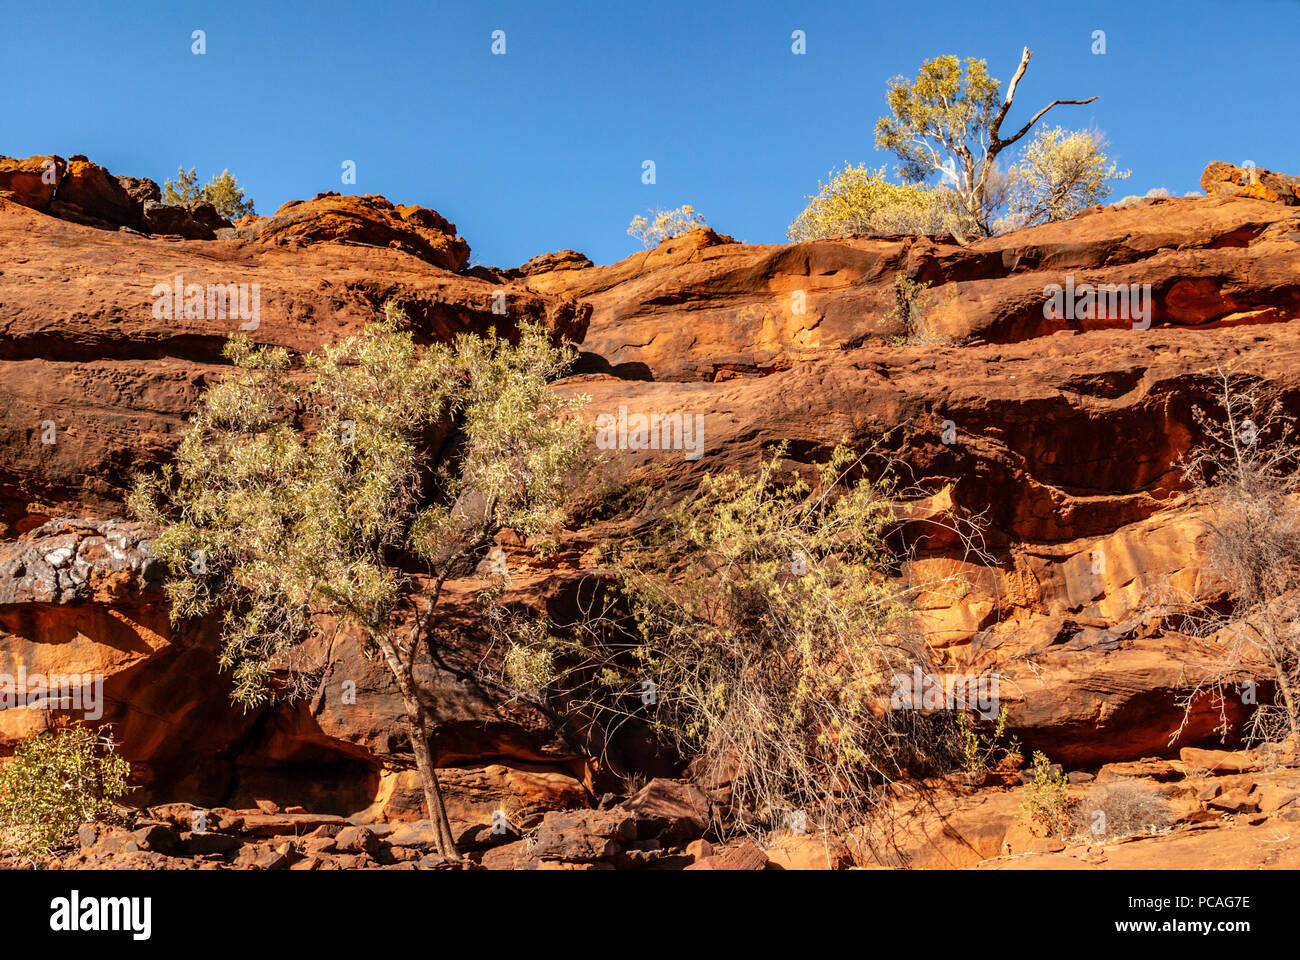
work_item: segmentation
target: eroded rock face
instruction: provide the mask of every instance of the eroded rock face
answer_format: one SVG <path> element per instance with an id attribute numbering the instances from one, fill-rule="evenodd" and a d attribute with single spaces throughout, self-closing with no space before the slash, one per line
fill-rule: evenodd
<path id="1" fill-rule="evenodd" d="M 581 340 L 591 308 L 572 300 L 439 270 L 407 250 L 330 241 L 319 236 L 302 246 L 261 239 L 168 242 L 70 224 L 0 198 L 0 422 L 0 536 L 26 530 L 59 515 L 117 515 L 132 472 L 153 469 L 172 451 L 203 387 L 226 366 L 220 352 L 228 336 L 242 330 L 257 341 L 306 352 L 356 331 L 391 299 L 405 307 L 418 336 L 446 341 L 460 331 L 510 330 L 510 322 L 525 319 L 543 323 L 559 338 Z M 202 310 L 184 310 L 190 287 L 198 290 Z M 507 315 L 493 313 L 497 290 L 504 292 Z M 285 228 L 311 231 L 311 218 L 299 218 Z M 424 222 L 423 214 L 411 212 L 412 222 Z M 183 296 L 173 294 L 179 279 Z"/>
<path id="2" fill-rule="evenodd" d="M 304 244 L 331 242 L 352 243 L 365 246 L 388 247 L 406 252 L 432 265 L 454 272 L 463 269 L 469 261 L 469 245 L 456 234 L 455 226 L 432 210 L 416 206 L 398 206 L 379 196 L 344 196 L 328 191 L 308 201 L 292 201 L 281 206 L 274 216 L 258 220 L 235 231 L 234 236 L 253 237 L 271 243 L 298 242 Z"/>
<path id="3" fill-rule="evenodd" d="M 148 532 L 117 518 L 133 470 L 151 470 L 169 457 L 205 384 L 225 366 L 218 352 L 240 319 L 154 315 L 154 285 L 183 277 L 186 284 L 258 284 L 262 313 L 252 338 L 304 352 L 352 331 L 394 298 L 411 314 L 419 337 L 504 327 L 492 294 L 506 292 L 507 318 L 544 321 L 556 336 L 583 342 L 583 372 L 555 389 L 590 395 L 588 414 L 690 417 L 699 449 L 609 449 L 604 479 L 617 492 L 648 488 L 674 499 L 691 493 L 707 471 L 751 469 L 764 449 L 785 440 L 794 464 L 811 464 L 842 440 L 863 447 L 889 433 L 888 447 L 938 503 L 983 517 L 989 562 L 976 565 L 948 539 L 935 537 L 916 558 L 917 573 L 962 570 L 972 590 L 960 598 L 926 598 L 921 614 L 945 669 L 1004 676 L 1013 733 L 1072 769 L 1176 755 L 1212 741 L 1218 710 L 1199 705 L 1177 740 L 1177 702 L 1214 653 L 1203 641 L 1162 630 L 1143 616 L 1151 591 L 1172 585 L 1207 601 L 1223 588 L 1199 570 L 1204 515 L 1185 495 L 1177 458 L 1199 441 L 1193 406 L 1210 411 L 1218 363 L 1267 382 L 1285 408 L 1300 414 L 1300 216 L 1286 199 L 1285 183 L 1259 177 L 1272 193 L 1159 200 L 1136 208 L 1090 210 L 1076 219 L 960 246 L 927 238 L 863 238 L 774 246 L 739 245 L 710 230 L 599 268 L 571 250 L 535 258 L 517 270 L 463 269 L 469 248 L 433 211 L 330 194 L 211 230 L 220 239 L 163 241 L 50 216 L 40 159 L 0 163 L 0 654 L 11 664 L 105 674 L 106 716 L 154 799 L 245 805 L 267 798 L 326 814 L 411 822 L 421 816 L 398 695 L 382 664 L 365 660 L 356 636 L 327 628 L 303 650 L 323 672 L 311 701 L 242 715 L 217 670 L 210 624 L 170 625 L 147 552 Z M 417 679 L 435 717 L 433 745 L 458 827 L 469 844 L 510 797 L 525 829 L 539 828 L 544 850 L 484 839 L 484 863 L 546 867 L 649 866 L 664 858 L 628 822 L 691 821 L 657 816 L 653 799 L 574 815 L 607 789 L 608 776 L 640 768 L 636 744 L 599 744 L 484 679 L 499 655 L 478 628 L 478 577 L 448 583 L 438 665 L 422 665 Z M 542 561 L 504 540 L 512 581 L 507 599 L 564 623 L 586 578 L 600 576 L 593 545 L 649 521 L 634 504 L 567 532 L 557 555 Z M 1151 283 L 1152 323 L 1044 317 L 1044 285 L 1075 282 Z M 82 184 L 62 200 L 102 223 L 123 195 L 143 212 L 154 201 L 148 183 L 119 179 L 120 195 L 77 157 L 60 168 L 60 181 Z M 950 341 L 899 345 L 887 320 L 899 272 L 931 284 L 923 324 Z M 990 794 L 961 808 L 980 859 L 999 855 L 1019 802 Z M 31 710 L 0 712 L 0 740 L 9 745 L 47 719 Z M 248 864 L 282 864 L 286 853 L 251 849 Z"/>
<path id="4" fill-rule="evenodd" d="M 213 239 L 216 230 L 232 226 L 208 202 L 196 202 L 183 206 L 163 205 L 159 186 L 150 179 L 115 175 L 79 154 L 67 159 L 51 154 L 20 159 L 0 157 L 0 196 L 67 221 L 106 230 L 124 230 L 197 239 Z"/>
<path id="5" fill-rule="evenodd" d="M 630 378 L 664 380 L 711 380 L 764 375 L 799 363 L 827 360 L 841 350 L 870 342 L 882 345 L 906 332 L 896 310 L 895 278 L 900 274 L 930 286 L 921 294 L 918 328 L 922 336 L 946 342 L 1016 343 L 1070 332 L 1147 327 L 1208 327 L 1267 323 L 1300 313 L 1300 212 L 1275 202 L 1217 197 L 1163 199 L 1139 208 L 1093 208 L 1070 220 L 1017 231 L 960 246 L 950 240 L 923 238 L 840 238 L 777 246 L 728 243 L 710 231 L 698 230 L 609 266 L 532 273 L 525 281 L 534 290 L 576 297 L 593 305 L 592 323 L 582 347 L 593 355 L 588 368 Z M 1085 316 L 1062 310 L 1059 320 L 1045 317 L 1049 285 L 1074 288 L 1085 285 L 1136 285 L 1143 300 L 1111 316 L 1108 309 Z"/>
<path id="6" fill-rule="evenodd" d="M 93 703 L 57 712 L 110 725 L 145 799 L 180 799 L 210 805 L 269 797 L 286 805 L 307 802 L 316 810 L 382 821 L 419 817 L 423 797 L 409 767 L 409 749 L 400 697 L 385 666 L 363 656 L 356 632 L 327 629 L 303 652 L 323 673 L 315 698 L 246 712 L 231 702 L 229 677 L 218 670 L 215 622 L 169 623 L 161 588 L 165 572 L 148 550 L 152 532 L 136 522 L 61 518 L 0 546 L 0 672 L 13 680 L 21 668 L 28 675 L 91 678 L 99 692 Z M 437 720 L 432 745 L 438 764 L 458 767 L 445 776 L 449 810 L 466 822 L 490 821 L 506 795 L 521 816 L 582 804 L 591 795 L 593 768 L 586 745 L 566 738 L 545 714 L 486 684 L 479 672 L 484 663 L 500 666 L 477 624 L 477 584 L 453 581 L 448 589 L 438 665 L 422 664 L 416 676 Z M 565 579 L 552 576 L 518 583 L 505 599 L 512 604 L 534 604 L 560 621 L 566 617 Z M 0 710 L 0 746 L 51 727 L 56 711 L 28 707 Z"/>

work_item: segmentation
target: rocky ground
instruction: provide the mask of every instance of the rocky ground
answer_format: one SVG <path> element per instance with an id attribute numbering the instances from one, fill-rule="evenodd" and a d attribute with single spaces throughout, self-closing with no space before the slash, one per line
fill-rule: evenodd
<path id="1" fill-rule="evenodd" d="M 324 634 L 309 650 L 324 678 L 313 700 L 244 713 L 229 704 L 227 680 L 217 673 L 210 624 L 169 625 L 143 529 L 123 517 L 132 472 L 157 468 L 172 453 L 201 389 L 224 367 L 219 352 L 236 321 L 156 317 L 152 292 L 157 283 L 259 283 L 261 314 L 253 339 L 305 351 L 354 330 L 386 300 L 397 299 L 431 340 L 535 318 L 582 345 L 579 371 L 556 389 L 590 395 L 589 411 L 704 415 L 703 457 L 686 461 L 679 451 L 622 452 L 607 465 L 601 503 L 585 504 L 556 554 L 543 561 L 503 537 L 512 574 L 506 598 L 563 621 L 602 538 L 637 528 L 647 490 L 670 499 L 694 488 L 703 472 L 753 464 L 766 444 L 787 440 L 794 460 L 808 463 L 843 438 L 862 446 L 883 435 L 930 495 L 967 516 L 982 515 L 990 562 L 975 566 L 951 544 L 933 544 L 917 564 L 966 572 L 972 591 L 926 604 L 926 624 L 946 667 L 1003 673 L 1010 733 L 1064 766 L 1082 809 L 1096 785 L 1127 778 L 1158 792 L 1172 819 L 1157 831 L 1064 846 L 1022 835 L 1020 770 L 932 785 L 936 802 L 901 819 L 919 834 L 899 846 L 912 866 L 982 867 L 1294 866 L 1297 771 L 1285 749 L 1264 758 L 1218 742 L 1218 705 L 1201 702 L 1180 732 L 1179 697 L 1216 651 L 1149 618 L 1148 594 L 1172 583 L 1210 602 L 1223 592 L 1197 563 L 1205 520 L 1182 486 L 1177 462 L 1198 437 L 1193 407 L 1211 407 L 1216 365 L 1261 378 L 1289 411 L 1300 414 L 1300 213 L 1293 180 L 1266 173 L 1253 182 L 1223 163 L 1206 168 L 1205 195 L 1091 209 L 1070 220 L 963 245 L 941 238 L 854 238 L 762 247 L 702 229 L 605 267 L 567 250 L 509 269 L 469 267 L 469 244 L 436 212 L 377 199 L 324 195 L 229 224 L 207 209 L 160 208 L 149 182 L 114 175 L 84 158 L 0 159 L 0 648 L 8 665 L 105 676 L 105 712 L 138 784 L 135 819 L 85 830 L 62 866 L 444 867 L 428 859 L 398 695 L 382 666 L 364 661 L 349 631 Z M 438 715 L 432 742 L 462 846 L 481 867 L 847 865 L 846 840 L 787 836 L 766 847 L 707 845 L 692 795 L 650 745 L 633 739 L 600 743 L 494 687 L 479 668 L 495 654 L 476 626 L 476 578 L 449 584 L 442 664 L 417 678 Z M 1077 282 L 1152 284 L 1150 329 L 1117 318 L 1045 319 L 1043 287 L 1069 275 Z M 918 342 L 906 343 L 890 313 L 896 274 L 929 283 Z M 40 710 L 0 712 L 0 743 L 7 747 L 49 722 Z M 635 791 L 629 773 L 660 778 Z M 208 813 L 197 835 L 190 804 Z M 504 809 L 507 832 L 490 830 Z"/>

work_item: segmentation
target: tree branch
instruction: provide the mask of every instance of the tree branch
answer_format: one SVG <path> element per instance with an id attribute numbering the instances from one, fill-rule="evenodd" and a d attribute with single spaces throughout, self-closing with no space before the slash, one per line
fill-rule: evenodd
<path id="1" fill-rule="evenodd" d="M 1014 143 L 1024 136 L 1034 125 L 1044 115 L 1052 108 L 1057 105 L 1078 105 L 1087 104 L 1095 101 L 1098 97 L 1094 96 L 1088 99 L 1080 100 L 1069 99 L 1065 100 L 1055 100 L 1042 109 L 1011 138 L 1004 140 L 998 138 L 997 143 L 1000 150 Z"/>
<path id="2" fill-rule="evenodd" d="M 992 142 L 999 143 L 999 134 L 1000 128 L 1012 104 L 1018 84 L 1026 71 L 1032 54 L 1027 46 L 1022 49 L 1022 56 L 1015 74 L 1008 87 L 1004 101 L 995 117 L 990 129 Z"/>
<path id="3" fill-rule="evenodd" d="M 1024 47 L 1019 65 L 1008 87 L 1004 101 L 994 119 L 991 128 L 990 156 L 994 157 L 1003 149 L 1019 140 L 1055 105 L 1080 105 L 1090 103 L 1096 100 L 1096 96 L 1083 100 L 1055 100 L 1041 110 L 1013 136 L 1003 140 L 1000 135 L 1000 128 L 1013 102 L 1018 84 L 1025 74 L 1032 54 L 1028 47 Z"/>

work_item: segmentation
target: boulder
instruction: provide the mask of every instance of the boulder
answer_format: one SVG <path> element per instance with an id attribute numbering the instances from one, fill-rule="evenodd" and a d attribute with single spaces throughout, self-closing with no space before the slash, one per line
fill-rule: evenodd
<path id="1" fill-rule="evenodd" d="M 710 812 L 708 799 L 698 787 L 687 782 L 655 778 L 630 799 L 621 804 L 621 808 L 637 818 L 637 839 L 655 839 L 665 846 L 679 846 L 702 837 L 709 825 Z"/>
<path id="2" fill-rule="evenodd" d="M 291 201 L 281 206 L 274 215 L 261 221 L 251 228 L 260 240 L 280 244 L 294 242 L 305 245 L 333 242 L 392 248 L 400 250 L 428 263 L 449 271 L 459 271 L 467 265 L 470 251 L 467 243 L 457 235 L 455 226 L 432 210 L 417 206 L 398 206 L 379 196 L 344 196 L 329 191 L 306 201 Z"/>
<path id="3" fill-rule="evenodd" d="M 36 156 L 20 159 L 0 156 L 0 195 L 20 204 L 43 212 L 47 211 L 68 163 L 62 158 L 55 156 Z"/>
<path id="4" fill-rule="evenodd" d="M 1256 167 L 1239 167 L 1229 163 L 1214 161 L 1207 165 L 1200 179 L 1202 189 L 1212 195 L 1253 198 L 1292 206 L 1300 204 L 1300 178 L 1285 175 Z"/>

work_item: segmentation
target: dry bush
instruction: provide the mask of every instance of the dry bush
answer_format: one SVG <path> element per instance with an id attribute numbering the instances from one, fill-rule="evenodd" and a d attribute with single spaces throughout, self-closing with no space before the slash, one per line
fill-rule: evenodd
<path id="1" fill-rule="evenodd" d="M 921 772 L 957 769 L 962 755 L 953 710 L 896 709 L 897 677 L 935 670 L 934 656 L 914 614 L 919 593 L 961 595 L 970 587 L 958 576 L 918 584 L 902 576 L 910 550 L 895 546 L 911 492 L 901 488 L 888 465 L 868 472 L 866 459 L 839 447 L 810 482 L 785 466 L 781 448 L 752 475 L 729 471 L 704 477 L 696 497 L 671 509 L 651 535 L 624 544 L 609 563 L 618 586 L 566 637 L 514 631 L 509 643 L 544 644 L 558 669 L 547 688 L 566 713 L 595 717 L 610 736 L 624 723 L 646 724 L 688 762 L 692 777 L 720 801 L 715 827 L 721 836 L 745 834 L 759 841 L 799 817 L 811 832 L 846 833 L 862 827 L 864 844 L 873 854 L 890 849 L 886 819 L 891 784 Z M 958 544 L 978 553 L 973 525 L 946 514 L 918 521 L 943 525 Z M 516 689 L 536 686 L 536 676 L 520 676 Z M 536 659 L 513 652 L 511 662 L 536 663 Z"/>
<path id="2" fill-rule="evenodd" d="M 1158 598 L 1157 611 L 1173 628 L 1207 639 L 1219 649 L 1216 661 L 1182 701 L 1184 721 L 1171 737 L 1172 744 L 1186 727 L 1196 700 L 1207 694 L 1218 699 L 1221 735 L 1229 734 L 1228 699 L 1253 689 L 1252 677 L 1264 670 L 1276 686 L 1272 702 L 1259 702 L 1244 732 L 1248 742 L 1277 740 L 1300 734 L 1300 502 L 1300 445 L 1296 442 L 1292 417 L 1285 415 L 1278 400 L 1270 400 L 1261 381 L 1230 374 L 1220 366 L 1217 387 L 1220 415 L 1214 419 L 1198 408 L 1194 415 L 1209 439 L 1182 463 L 1195 499 L 1207 512 L 1204 569 L 1228 589 L 1228 601 L 1211 603 L 1183 592 L 1167 590 Z"/>
<path id="3" fill-rule="evenodd" d="M 1158 790 L 1146 784 L 1124 780 L 1094 786 L 1071 810 L 1075 835 L 1101 841 L 1121 838 L 1143 832 L 1157 832 L 1171 826 L 1173 815 Z"/>

